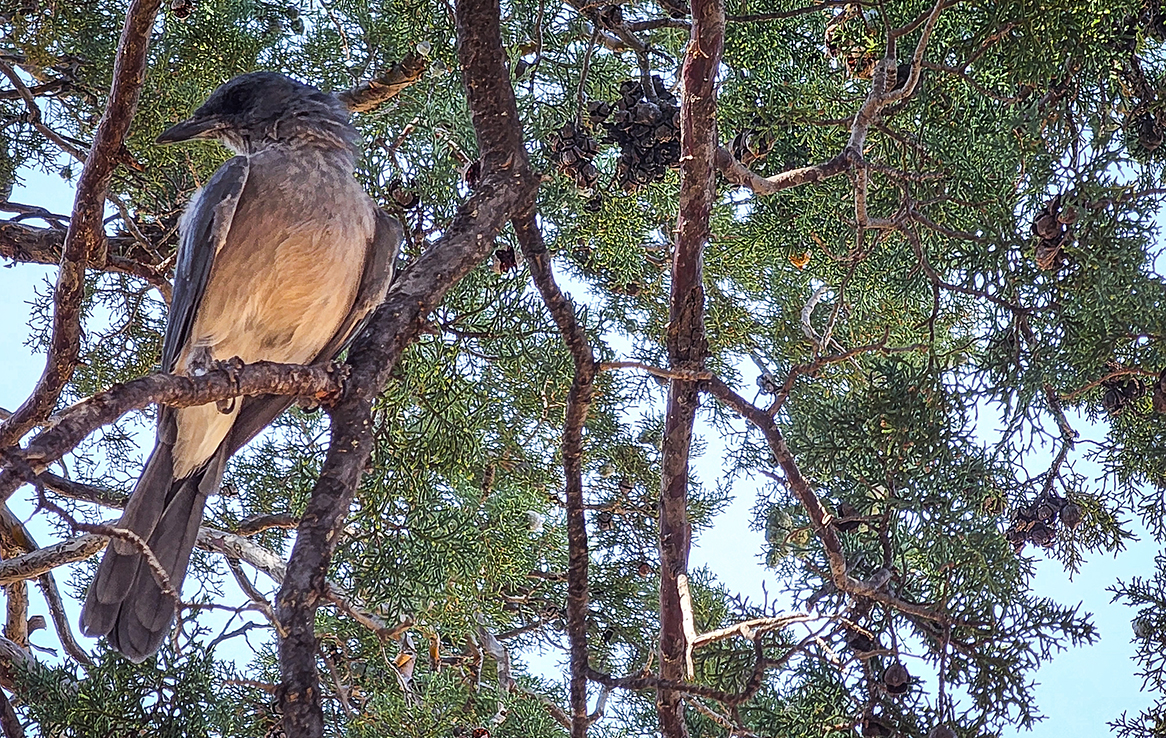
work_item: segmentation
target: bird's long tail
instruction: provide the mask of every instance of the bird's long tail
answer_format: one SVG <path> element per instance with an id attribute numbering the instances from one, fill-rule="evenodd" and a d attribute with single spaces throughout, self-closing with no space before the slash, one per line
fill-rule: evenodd
<path id="1" fill-rule="evenodd" d="M 165 571 L 174 592 L 180 592 L 197 535 L 206 499 L 220 484 L 226 455 L 224 448 L 190 476 L 179 480 L 173 477 L 172 445 L 159 440 L 117 526 L 132 531 L 145 541 Z M 81 630 L 92 637 L 106 636 L 111 646 L 138 664 L 157 651 L 169 631 L 177 602 L 165 593 L 140 549 L 128 540 L 111 540 L 88 592 L 81 616 Z"/>

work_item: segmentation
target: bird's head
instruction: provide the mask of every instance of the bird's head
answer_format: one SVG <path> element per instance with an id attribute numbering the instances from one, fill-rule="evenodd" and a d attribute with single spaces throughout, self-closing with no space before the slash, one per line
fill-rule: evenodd
<path id="1" fill-rule="evenodd" d="M 170 127 L 157 138 L 158 143 L 172 143 L 197 139 L 216 139 L 238 153 L 247 153 L 275 143 L 297 141 L 326 148 L 351 149 L 356 135 L 349 123 L 346 109 L 333 95 L 274 72 L 253 72 L 236 77 L 217 88 L 190 118 Z"/>

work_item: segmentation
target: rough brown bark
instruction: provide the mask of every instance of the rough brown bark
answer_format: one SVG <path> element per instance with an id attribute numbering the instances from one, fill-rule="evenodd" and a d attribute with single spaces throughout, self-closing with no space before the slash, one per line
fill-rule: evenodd
<path id="1" fill-rule="evenodd" d="M 62 228 L 40 227 L 11 222 L 0 223 L 0 256 L 14 262 L 57 266 L 61 263 L 66 231 Z M 107 244 L 106 249 L 109 253 L 103 271 L 125 274 L 141 278 L 157 288 L 165 301 L 170 302 L 171 285 L 164 275 L 153 266 L 113 253 L 132 243 L 132 239 L 125 237 L 106 238 Z M 89 268 L 96 267 L 90 263 Z"/>
<path id="2" fill-rule="evenodd" d="M 70 225 L 65 238 L 54 298 L 53 326 L 45 369 L 32 394 L 0 427 L 0 448 L 9 447 L 51 412 L 74 369 L 79 356 L 81 335 L 80 314 L 86 268 L 90 263 L 102 268 L 105 263 L 104 205 L 112 175 L 136 108 L 145 74 L 148 41 L 162 0 L 131 0 L 117 50 L 109 99 L 78 182 Z"/>
<path id="3" fill-rule="evenodd" d="M 720 0 L 695 0 L 692 4 L 693 23 L 682 69 L 681 124 L 681 174 L 677 242 L 673 261 L 670 310 L 667 345 L 671 370 L 698 372 L 703 370 L 707 347 L 704 330 L 703 251 L 710 237 L 710 215 L 715 196 L 716 110 L 715 79 L 723 47 L 724 15 Z M 672 378 L 669 388 L 662 453 L 662 479 L 659 522 L 660 572 L 660 678 L 666 682 L 679 682 L 690 676 L 692 625 L 691 605 L 687 582 L 687 566 L 692 532 L 687 516 L 690 447 L 699 397 L 697 382 Z M 683 716 L 683 693 L 660 688 L 656 701 L 661 734 L 666 738 L 681 738 L 688 735 Z"/>
<path id="4" fill-rule="evenodd" d="M 427 67 L 428 59 L 423 55 L 414 51 L 407 54 L 387 72 L 340 93 L 335 96 L 352 112 L 360 113 L 372 110 L 396 96 L 403 90 L 419 80 Z"/>
<path id="5" fill-rule="evenodd" d="M 456 6 L 460 62 L 482 163 L 482 179 L 438 242 L 404 271 L 350 352 L 352 375 L 346 395 L 331 412 L 332 434 L 328 455 L 299 526 L 286 577 L 276 601 L 277 614 L 287 635 L 280 641 L 281 683 L 278 695 L 286 734 L 304 738 L 316 738 L 324 734 L 316 656 L 315 611 L 326 595 L 325 578 L 336 542 L 372 447 L 371 406 L 407 345 L 420 333 L 427 315 L 438 306 L 449 289 L 491 252 L 494 237 L 512 216 L 529 208 L 538 185 L 526 159 L 516 105 L 500 37 L 500 10 L 497 0 L 465 0 Z"/>
<path id="6" fill-rule="evenodd" d="M 156 403 L 177 407 L 198 405 L 238 396 L 268 394 L 322 398 L 336 397 L 342 389 L 342 380 L 332 366 L 304 366 L 261 362 L 225 370 L 217 370 L 200 377 L 158 374 L 120 384 L 69 407 L 54 417 L 50 426 L 32 439 L 22 451 L 14 453 L 38 473 L 70 451 L 95 429 L 112 422 L 131 410 L 140 409 Z M 0 500 L 5 500 L 26 480 L 9 469 L 0 472 Z"/>
<path id="7" fill-rule="evenodd" d="M 570 644 L 571 681 L 570 686 L 571 738 L 585 738 L 588 731 L 587 689 L 589 661 L 587 643 L 588 570 L 589 560 L 582 475 L 583 429 L 594 393 L 594 380 L 597 368 L 593 351 L 572 304 L 559 288 L 554 278 L 547 249 L 532 212 L 515 219 L 514 225 L 522 251 L 543 300 L 563 336 L 574 362 L 574 377 L 568 394 L 562 444 L 567 522 L 568 556 L 567 633 Z"/>

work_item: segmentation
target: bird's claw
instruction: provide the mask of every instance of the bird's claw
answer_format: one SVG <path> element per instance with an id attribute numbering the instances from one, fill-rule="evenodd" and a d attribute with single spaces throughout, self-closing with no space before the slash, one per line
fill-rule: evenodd
<path id="1" fill-rule="evenodd" d="M 222 361 L 214 361 L 213 369 L 225 371 L 228 376 L 228 380 L 233 391 L 237 393 L 239 389 L 238 374 L 245 364 L 240 357 L 236 356 Z M 236 410 L 238 395 L 230 398 L 216 401 L 216 407 L 221 414 L 231 414 Z"/>
<path id="2" fill-rule="evenodd" d="M 330 362 L 327 368 L 328 373 L 336 379 L 336 389 L 316 394 L 312 401 L 316 407 L 333 408 L 342 399 L 347 389 L 347 382 L 351 373 L 351 368 L 347 363 Z"/>

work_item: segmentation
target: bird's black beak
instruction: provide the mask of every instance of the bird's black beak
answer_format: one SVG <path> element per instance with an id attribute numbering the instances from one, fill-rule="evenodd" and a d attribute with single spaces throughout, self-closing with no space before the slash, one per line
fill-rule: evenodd
<path id="1" fill-rule="evenodd" d="M 155 141 L 160 144 L 167 144 L 211 137 L 224 126 L 224 122 L 216 117 L 208 118 L 192 118 L 181 122 L 164 131 Z"/>

